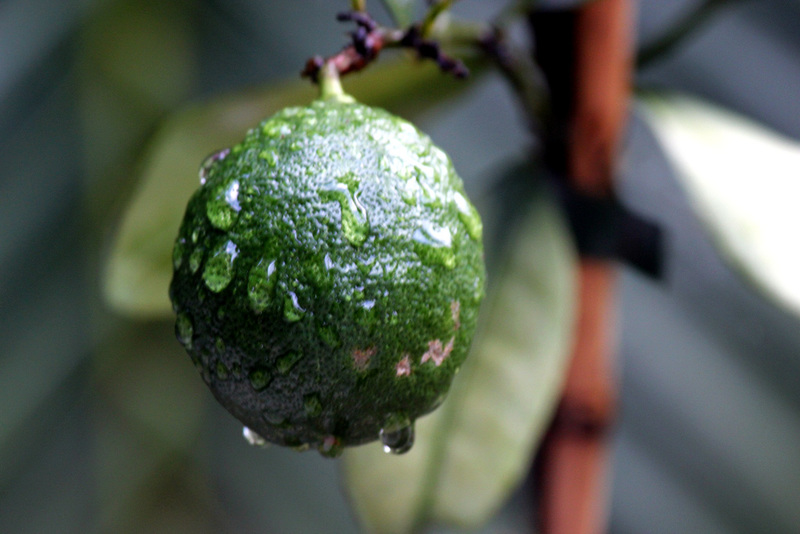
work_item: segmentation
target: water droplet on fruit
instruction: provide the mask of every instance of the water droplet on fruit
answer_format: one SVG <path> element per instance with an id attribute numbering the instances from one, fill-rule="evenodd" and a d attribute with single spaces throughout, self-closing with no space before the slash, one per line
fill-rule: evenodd
<path id="1" fill-rule="evenodd" d="M 272 379 L 271 373 L 265 369 L 258 367 L 250 371 L 249 376 L 250 383 L 254 390 L 258 391 L 262 391 L 268 386 Z"/>
<path id="2" fill-rule="evenodd" d="M 295 364 L 301 360 L 303 356 L 301 352 L 297 351 L 292 351 L 278 358 L 276 366 L 279 373 L 284 374 L 288 372 L 293 368 Z"/>
<path id="3" fill-rule="evenodd" d="M 243 437 L 250 445 L 265 448 L 269 447 L 269 443 L 265 439 L 255 432 L 245 426 L 243 429 Z"/>
<path id="4" fill-rule="evenodd" d="M 305 310 L 300 305 L 296 293 L 290 291 L 284 300 L 284 316 L 287 321 L 292 322 L 296 322 L 302 319 L 305 314 Z"/>
<path id="5" fill-rule="evenodd" d="M 469 235 L 473 240 L 480 241 L 482 237 L 483 226 L 479 215 L 477 211 L 467 200 L 464 196 L 457 192 L 453 195 L 453 200 L 458 212 L 458 217 L 465 226 Z"/>
<path id="6" fill-rule="evenodd" d="M 178 340 L 186 349 L 192 349 L 193 329 L 193 325 L 188 315 L 184 313 L 181 313 L 177 315 L 175 327 L 175 333 Z"/>
<path id="7" fill-rule="evenodd" d="M 408 452 L 412 448 L 414 441 L 414 424 L 407 418 L 395 422 L 380 430 L 380 438 L 383 445 L 384 453 L 401 454 Z"/>
<path id="8" fill-rule="evenodd" d="M 184 237 L 179 237 L 176 241 L 173 248 L 173 268 L 177 271 L 181 266 L 183 262 L 183 257 L 185 253 L 186 247 L 186 241 Z"/>
<path id="9" fill-rule="evenodd" d="M 304 408 L 307 415 L 311 417 L 315 417 L 321 414 L 322 410 L 322 404 L 320 400 L 318 395 L 314 394 L 309 394 L 304 397 Z"/>
<path id="10" fill-rule="evenodd" d="M 240 185 L 238 180 L 233 180 L 227 186 L 219 188 L 206 204 L 206 215 L 213 226 L 221 230 L 227 230 L 232 226 L 241 210 L 238 198 Z"/>
<path id="11" fill-rule="evenodd" d="M 226 148 L 211 154 L 207 157 L 205 159 L 202 163 L 199 170 L 199 178 L 201 186 L 205 184 L 212 168 L 216 163 L 223 160 L 230 153 L 230 149 Z"/>
<path id="12" fill-rule="evenodd" d="M 239 252 L 238 247 L 231 241 L 227 241 L 224 246 L 215 251 L 206 264 L 203 274 L 203 278 L 208 288 L 215 292 L 219 292 L 226 288 L 232 280 L 233 274 L 233 263 Z"/>
<path id="13" fill-rule="evenodd" d="M 359 246 L 363 244 L 367 237 L 369 232 L 369 225 L 367 212 L 364 206 L 361 204 L 358 192 L 352 193 L 350 187 L 347 183 L 336 182 L 323 186 L 319 191 L 320 197 L 325 201 L 335 200 L 339 202 L 341 214 L 341 218 L 342 230 L 346 239 L 354 246 Z"/>
<path id="14" fill-rule="evenodd" d="M 277 274 L 276 260 L 264 259 L 260 260 L 250 271 L 248 278 L 248 296 L 252 309 L 257 313 L 263 312 L 270 304 L 274 291 Z"/>
<path id="15" fill-rule="evenodd" d="M 204 249 L 201 247 L 197 247 L 190 256 L 189 266 L 192 273 L 196 273 L 200 266 L 204 255 Z"/>
<path id="16" fill-rule="evenodd" d="M 415 247 L 425 263 L 439 263 L 451 269 L 455 266 L 455 256 L 452 246 L 452 236 L 449 228 L 437 228 L 427 223 L 423 223 L 423 225 L 415 231 L 412 237 L 415 243 Z"/>

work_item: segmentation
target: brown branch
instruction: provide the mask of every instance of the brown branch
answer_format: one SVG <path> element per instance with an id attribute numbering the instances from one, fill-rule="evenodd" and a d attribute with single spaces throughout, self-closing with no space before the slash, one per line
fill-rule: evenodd
<path id="1" fill-rule="evenodd" d="M 332 65 L 340 76 L 361 70 L 377 58 L 383 49 L 390 47 L 414 49 L 420 59 L 430 59 L 436 62 L 442 71 L 464 79 L 468 74 L 468 70 L 462 61 L 450 57 L 443 52 L 439 44 L 434 40 L 423 38 L 419 26 L 415 25 L 404 31 L 379 26 L 365 11 L 353 11 L 339 14 L 336 18 L 340 21 L 353 21 L 356 25 L 356 30 L 351 33 L 352 42 L 338 53 L 327 58 L 316 56 L 308 60 L 301 76 L 310 78 L 314 83 L 318 83 L 319 73 L 324 64 Z"/>
<path id="2" fill-rule="evenodd" d="M 614 322 L 615 266 L 609 261 L 581 256 L 579 272 L 579 298 L 576 341 L 559 408 L 540 452 L 539 491 L 540 533 L 545 534 L 598 534 L 605 531 L 608 490 L 609 431 L 616 414 L 616 388 L 614 368 Z M 619 140 L 626 121 L 632 63 L 632 8 L 630 0 L 596 0 L 585 4 L 575 12 L 557 20 L 564 28 L 547 28 L 549 20 L 532 20 L 534 27 L 544 28 L 549 41 L 541 42 L 537 35 L 537 47 L 557 47 L 568 54 L 566 58 L 551 54 L 542 64 L 552 91 L 553 114 L 548 149 L 556 152 L 558 170 L 567 174 L 568 186 L 584 194 L 601 198 L 613 195 L 613 177 Z"/>

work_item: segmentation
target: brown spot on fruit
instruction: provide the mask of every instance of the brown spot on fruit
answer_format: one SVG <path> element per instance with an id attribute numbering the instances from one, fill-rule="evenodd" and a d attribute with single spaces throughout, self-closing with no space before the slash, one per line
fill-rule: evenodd
<path id="1" fill-rule="evenodd" d="M 461 326 L 460 319 L 460 301 L 452 301 L 450 306 L 451 310 L 451 314 L 454 325 L 454 330 L 458 330 Z"/>
<path id="2" fill-rule="evenodd" d="M 406 376 L 410 376 L 411 372 L 411 368 L 410 355 L 407 353 L 405 353 L 402 359 L 397 363 L 396 368 L 396 377 Z"/>
<path id="3" fill-rule="evenodd" d="M 454 342 L 455 338 L 453 336 L 444 347 L 439 339 L 428 342 L 429 348 L 423 355 L 421 361 L 423 364 L 431 359 L 437 367 L 449 356 L 453 349 Z"/>
<path id="4" fill-rule="evenodd" d="M 357 370 L 361 371 L 365 371 L 369 365 L 371 357 L 375 355 L 377 351 L 376 347 L 370 347 L 366 349 L 355 349 L 352 354 L 354 364 Z"/>

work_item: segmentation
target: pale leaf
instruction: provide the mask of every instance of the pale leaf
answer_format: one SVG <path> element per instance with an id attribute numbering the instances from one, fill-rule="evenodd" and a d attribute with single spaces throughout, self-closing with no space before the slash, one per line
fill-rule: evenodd
<path id="1" fill-rule="evenodd" d="M 641 98 L 646 117 L 665 151 L 700 218 L 704 222 L 726 259 L 766 294 L 796 314 L 800 314 L 800 248 L 796 232 L 800 226 L 800 211 L 796 206 L 800 193 L 800 144 L 746 118 L 693 98 L 676 94 L 652 95 Z"/>

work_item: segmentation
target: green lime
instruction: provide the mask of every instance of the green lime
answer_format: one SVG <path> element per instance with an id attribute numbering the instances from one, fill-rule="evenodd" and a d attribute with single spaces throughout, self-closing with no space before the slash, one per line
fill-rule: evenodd
<path id="1" fill-rule="evenodd" d="M 246 436 L 297 448 L 314 447 L 324 454 L 334 456 L 344 447 L 381 439 L 392 452 L 406 451 L 413 439 L 413 421 L 440 404 L 468 351 L 485 287 L 481 221 L 448 157 L 413 125 L 385 111 L 342 99 L 329 99 L 283 110 L 248 132 L 242 143 L 209 158 L 200 170 L 202 184 L 188 204 L 173 255 L 175 269 L 170 292 L 177 315 L 176 333 L 218 401 L 247 426 Z"/>

